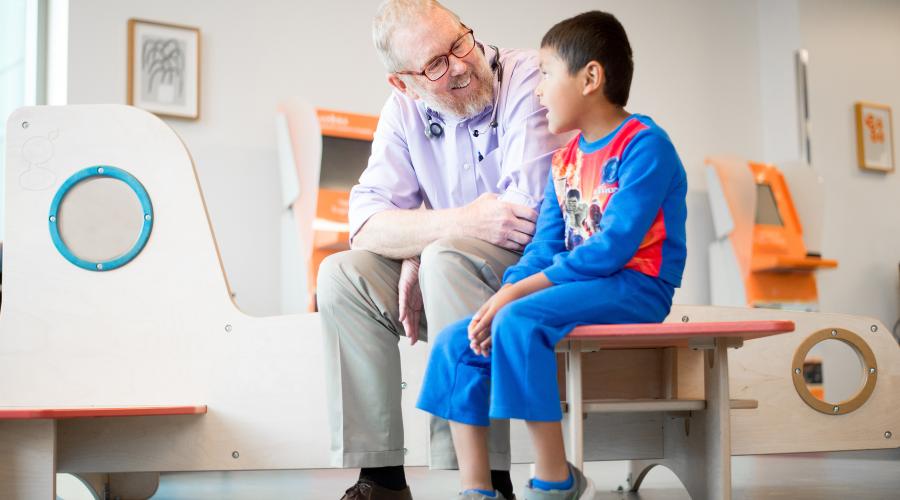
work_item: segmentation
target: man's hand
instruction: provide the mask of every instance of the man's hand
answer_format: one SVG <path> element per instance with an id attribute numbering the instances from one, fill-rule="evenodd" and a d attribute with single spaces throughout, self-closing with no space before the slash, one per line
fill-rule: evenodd
<path id="1" fill-rule="evenodd" d="M 462 208 L 462 215 L 460 222 L 466 233 L 506 249 L 514 251 L 521 251 L 532 239 L 535 229 L 535 223 L 537 219 L 537 212 L 525 206 L 499 200 L 497 194 L 487 193 L 480 196 L 470 204 Z"/>
<path id="2" fill-rule="evenodd" d="M 420 289 L 418 277 L 419 267 L 419 257 L 402 260 L 399 284 L 399 319 L 403 326 L 412 346 L 417 342 L 419 333 L 419 325 L 423 308 L 423 300 Z"/>

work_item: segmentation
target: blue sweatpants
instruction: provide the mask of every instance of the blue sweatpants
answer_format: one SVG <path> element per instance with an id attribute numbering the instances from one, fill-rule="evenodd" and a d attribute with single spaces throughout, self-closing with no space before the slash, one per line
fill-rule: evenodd
<path id="1" fill-rule="evenodd" d="M 471 425 L 488 426 L 490 419 L 519 419 L 537 421 L 558 421 L 562 418 L 557 381 L 555 346 L 575 327 L 587 324 L 613 324 L 661 322 L 670 312 L 674 288 L 668 283 L 632 270 L 623 270 L 613 275 L 593 280 L 566 283 L 553 286 L 508 304 L 495 317 L 492 324 L 492 346 L 489 358 L 471 352 L 467 331 L 471 317 L 449 325 L 435 338 L 417 407 L 442 418 Z"/>

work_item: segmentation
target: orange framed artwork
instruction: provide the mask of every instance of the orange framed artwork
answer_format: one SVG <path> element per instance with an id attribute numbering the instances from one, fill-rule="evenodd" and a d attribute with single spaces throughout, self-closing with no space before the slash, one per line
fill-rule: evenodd
<path id="1" fill-rule="evenodd" d="M 128 104 L 147 110 L 161 116 L 198 119 L 200 112 L 200 32 L 198 28 L 131 18 L 128 22 L 128 85 L 127 90 Z"/>
<path id="2" fill-rule="evenodd" d="M 891 108 L 886 105 L 864 102 L 856 102 L 855 107 L 857 142 L 857 154 L 859 166 L 862 169 L 884 172 L 893 172 L 895 165 L 895 158 Z"/>

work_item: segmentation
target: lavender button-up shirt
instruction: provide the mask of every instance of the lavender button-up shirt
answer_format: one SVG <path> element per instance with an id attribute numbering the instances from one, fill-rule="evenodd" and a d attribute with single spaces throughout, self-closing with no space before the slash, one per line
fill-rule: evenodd
<path id="1" fill-rule="evenodd" d="M 428 139 L 424 131 L 427 123 L 426 106 L 394 91 L 383 108 L 374 137 L 367 167 L 351 192 L 349 214 L 351 239 L 372 215 L 384 210 L 418 208 L 423 204 L 430 209 L 443 209 L 464 206 L 485 193 L 498 193 L 501 200 L 524 205 L 537 210 L 542 200 L 552 154 L 568 138 L 552 135 L 547 128 L 546 110 L 533 93 L 541 78 L 536 51 L 500 49 L 500 59 L 503 69 L 503 78 L 497 99 L 497 128 L 490 128 L 490 121 L 493 104 L 477 116 L 460 121 L 440 116 L 431 111 L 432 120 L 443 125 L 443 136 Z"/>

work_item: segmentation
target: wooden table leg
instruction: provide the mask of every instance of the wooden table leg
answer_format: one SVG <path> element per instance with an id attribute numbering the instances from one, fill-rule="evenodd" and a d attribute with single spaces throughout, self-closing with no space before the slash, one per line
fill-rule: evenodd
<path id="1" fill-rule="evenodd" d="M 583 471 L 583 404 L 582 381 L 582 354 L 580 341 L 570 341 L 567 359 L 566 376 L 568 408 L 568 416 L 570 443 L 570 449 L 569 458 L 570 462 Z"/>
<path id="2" fill-rule="evenodd" d="M 714 499 L 731 500 L 731 451 L 729 382 L 728 361 L 728 339 L 717 337 L 714 348 L 704 352 L 705 387 L 707 406 L 703 416 L 704 420 L 707 494 Z"/>
<path id="3" fill-rule="evenodd" d="M 35 499 L 56 500 L 56 464 L 55 460 L 56 442 L 56 420 L 0 420 L 0 495 L 0 499 L 5 500 Z"/>

